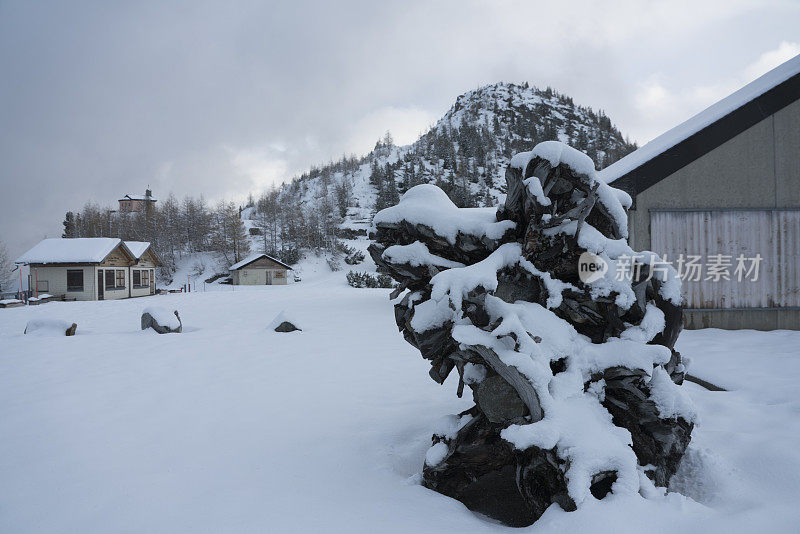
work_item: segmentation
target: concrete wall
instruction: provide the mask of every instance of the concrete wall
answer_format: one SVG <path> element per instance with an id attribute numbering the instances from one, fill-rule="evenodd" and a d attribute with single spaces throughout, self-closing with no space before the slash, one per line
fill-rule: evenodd
<path id="1" fill-rule="evenodd" d="M 632 245 L 635 250 L 651 250 L 650 209 L 699 208 L 800 208 L 800 101 L 796 101 L 768 118 L 760 122 L 636 196 L 635 209 L 628 213 Z M 687 325 L 691 327 L 752 328 L 766 329 L 779 328 L 800 329 L 800 310 L 755 310 L 751 311 L 718 311 L 687 314 Z"/>
<path id="2" fill-rule="evenodd" d="M 32 265 L 30 271 L 32 287 L 36 280 L 40 281 L 47 281 L 48 285 L 47 293 L 51 294 L 57 297 L 64 297 L 68 299 L 83 300 L 95 300 L 95 266 L 38 266 Z M 82 270 L 84 274 L 84 289 L 82 292 L 72 291 L 67 291 L 67 270 Z"/>

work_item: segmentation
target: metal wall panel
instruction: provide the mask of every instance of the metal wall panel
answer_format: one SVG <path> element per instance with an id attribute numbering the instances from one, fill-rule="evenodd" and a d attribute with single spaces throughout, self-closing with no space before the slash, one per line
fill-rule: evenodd
<path id="1" fill-rule="evenodd" d="M 678 257 L 702 256 L 703 270 L 700 281 L 683 280 L 687 308 L 711 309 L 800 307 L 800 210 L 732 210 L 655 210 L 650 213 L 652 250 L 663 256 L 675 266 Z M 718 254 L 730 257 L 729 279 L 714 280 L 707 271 L 708 261 Z M 753 280 L 753 274 L 739 281 L 735 271 L 739 255 L 749 258 L 761 256 L 757 279 Z M 750 267 L 749 260 L 744 266 Z"/>

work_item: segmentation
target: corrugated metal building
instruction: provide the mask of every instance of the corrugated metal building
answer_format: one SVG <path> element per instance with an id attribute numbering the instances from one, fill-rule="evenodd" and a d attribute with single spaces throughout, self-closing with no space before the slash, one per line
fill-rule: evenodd
<path id="1" fill-rule="evenodd" d="M 602 179 L 630 193 L 635 202 L 629 214 L 630 240 L 634 250 L 655 250 L 682 273 L 687 307 L 684 320 L 688 328 L 800 329 L 800 55 L 772 71 L 600 172 Z"/>

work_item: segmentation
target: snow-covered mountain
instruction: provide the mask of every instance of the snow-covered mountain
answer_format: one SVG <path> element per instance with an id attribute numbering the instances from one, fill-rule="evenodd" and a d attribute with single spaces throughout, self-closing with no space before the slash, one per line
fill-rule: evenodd
<path id="1" fill-rule="evenodd" d="M 636 145 L 628 141 L 603 112 L 575 104 L 572 99 L 549 88 L 543 90 L 524 84 L 496 83 L 460 95 L 453 105 L 431 129 L 410 146 L 395 146 L 389 135 L 379 141 L 369 154 L 361 158 L 346 158 L 304 173 L 282 187 L 280 197 L 284 203 L 297 203 L 320 214 L 330 213 L 339 218 L 338 227 L 365 230 L 375 210 L 393 204 L 406 189 L 421 183 L 434 183 L 443 189 L 458 206 L 494 206 L 505 194 L 504 171 L 510 157 L 543 141 L 556 139 L 565 142 L 589 155 L 601 169 L 635 149 Z M 245 211 L 246 217 L 255 210 Z"/>

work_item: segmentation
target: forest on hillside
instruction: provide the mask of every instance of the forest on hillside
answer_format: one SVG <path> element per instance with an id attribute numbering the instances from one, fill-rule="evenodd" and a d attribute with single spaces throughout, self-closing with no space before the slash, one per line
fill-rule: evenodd
<path id="1" fill-rule="evenodd" d="M 415 185 L 426 183 L 438 185 L 458 207 L 494 207 L 505 193 L 504 171 L 511 156 L 546 140 L 561 140 L 589 155 L 601 169 L 637 148 L 626 139 L 603 112 L 575 104 L 572 99 L 549 88 L 541 90 L 530 86 L 501 83 L 486 86 L 459 96 L 448 112 L 412 145 L 397 146 L 388 132 L 365 157 L 345 156 L 321 166 L 314 167 L 283 184 L 250 196 L 243 205 L 228 201 L 211 204 L 202 197 L 187 196 L 180 200 L 172 194 L 137 213 L 123 213 L 89 202 L 79 210 L 65 214 L 63 237 L 114 237 L 151 242 L 164 263 L 162 273 L 167 279 L 185 253 L 218 252 L 223 268 L 244 258 L 251 252 L 264 252 L 291 264 L 298 261 L 303 251 L 324 252 L 334 257 L 344 250 L 339 238 L 355 236 L 356 226 L 363 236 L 372 214 L 399 201 L 401 195 Z"/>

